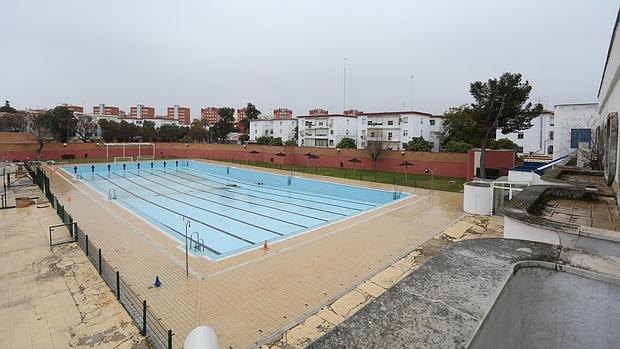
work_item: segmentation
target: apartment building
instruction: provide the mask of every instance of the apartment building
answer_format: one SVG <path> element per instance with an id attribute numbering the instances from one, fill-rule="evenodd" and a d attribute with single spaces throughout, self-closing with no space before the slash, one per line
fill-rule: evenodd
<path id="1" fill-rule="evenodd" d="M 354 115 L 334 114 L 327 114 L 325 115 L 313 115 L 297 116 L 299 132 L 299 138 L 298 143 L 300 146 L 321 147 L 326 147 L 335 148 L 342 139 L 346 137 L 356 139 L 357 133 L 358 118 Z"/>
<path id="2" fill-rule="evenodd" d="M 554 133 L 553 156 L 553 160 L 575 152 L 579 148 L 584 148 L 589 149 L 593 146 L 593 142 L 596 138 L 594 134 L 598 126 L 604 126 L 605 121 L 598 112 L 599 107 L 597 103 L 579 103 L 575 104 L 562 104 L 554 106 L 554 122 L 553 129 Z"/>
<path id="3" fill-rule="evenodd" d="M 65 103 L 61 105 L 64 107 L 65 107 L 71 111 L 75 113 L 84 113 L 84 109 L 82 106 L 72 105 L 70 105 Z"/>
<path id="4" fill-rule="evenodd" d="M 172 107 L 167 107 L 167 113 L 166 118 L 169 119 L 178 120 L 178 123 L 182 125 L 191 125 L 191 119 L 190 108 L 186 107 L 180 107 L 179 105 L 175 105 Z"/>
<path id="5" fill-rule="evenodd" d="M 209 107 L 205 108 L 201 108 L 201 120 L 209 125 L 212 125 L 218 122 L 220 118 L 219 113 L 219 108 L 215 107 Z"/>
<path id="6" fill-rule="evenodd" d="M 429 122 L 429 128 L 430 132 L 429 135 L 429 139 L 427 139 L 433 147 L 431 151 L 436 152 L 442 151 L 441 140 L 440 135 L 443 130 L 443 115 L 431 115 Z"/>
<path id="7" fill-rule="evenodd" d="M 518 145 L 517 154 L 520 155 L 545 155 L 552 156 L 554 152 L 554 137 L 555 139 L 554 124 L 554 113 L 550 111 L 544 111 L 541 115 L 535 118 L 531 121 L 532 127 L 523 131 L 515 132 L 507 134 L 503 134 L 501 129 L 497 128 L 495 138 L 498 139 L 506 138 Z"/>
<path id="8" fill-rule="evenodd" d="M 150 119 L 155 118 L 155 110 L 154 108 L 149 106 L 145 106 L 141 104 L 137 104 L 139 105 L 133 106 L 130 109 L 130 113 L 129 118 L 133 118 Z"/>
<path id="9" fill-rule="evenodd" d="M 283 119 L 269 118 L 258 118 L 260 119 L 249 120 L 249 131 L 250 141 L 255 141 L 260 137 L 266 136 L 268 137 L 281 138 L 283 142 L 290 140 L 295 139 L 296 129 L 298 126 L 298 120 L 294 118 Z"/>
<path id="10" fill-rule="evenodd" d="M 121 111 L 119 107 L 113 106 L 109 106 L 104 104 L 100 104 L 93 107 L 93 114 L 100 115 L 105 115 L 121 117 L 124 116 L 124 112 Z"/>
<path id="11" fill-rule="evenodd" d="M 290 119 L 293 117 L 293 113 L 291 109 L 285 108 L 278 108 L 273 110 L 273 115 L 274 119 Z"/>
<path id="12" fill-rule="evenodd" d="M 433 115 L 426 113 L 414 111 L 405 111 L 401 112 L 382 112 L 362 113 L 357 115 L 357 141 L 356 143 L 358 148 L 365 148 L 369 141 L 381 141 L 386 143 L 386 149 L 401 150 L 414 137 L 422 137 L 426 140 L 430 140 L 430 122 Z"/>
<path id="13" fill-rule="evenodd" d="M 235 111 L 237 111 L 237 115 L 236 120 L 237 123 L 243 119 L 246 118 L 245 112 L 246 110 L 246 108 L 240 108 Z"/>

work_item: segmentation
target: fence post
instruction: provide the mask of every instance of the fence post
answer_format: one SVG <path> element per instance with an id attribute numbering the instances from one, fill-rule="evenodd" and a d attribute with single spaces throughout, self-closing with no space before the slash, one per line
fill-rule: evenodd
<path id="1" fill-rule="evenodd" d="M 101 248 L 99 248 L 98 251 L 98 263 L 99 271 L 99 275 L 102 275 L 102 267 L 101 252 Z"/>
<path id="2" fill-rule="evenodd" d="M 168 349 L 172 349 L 172 339 L 173 333 L 171 329 L 169 329 L 168 332 Z"/>
<path id="3" fill-rule="evenodd" d="M 116 271 L 116 294 L 117 300 L 121 301 L 120 300 L 120 275 L 119 271 Z"/>
<path id="4" fill-rule="evenodd" d="M 147 304 L 146 300 L 143 300 L 143 320 L 142 333 L 145 337 L 146 336 L 147 322 Z"/>
<path id="5" fill-rule="evenodd" d="M 88 234 L 86 234 L 85 237 L 85 251 L 87 258 L 89 255 L 89 241 Z"/>
<path id="6" fill-rule="evenodd" d="M 75 241 L 77 244 L 78 240 L 78 236 L 77 223 L 75 222 L 74 221 L 73 225 Z"/>

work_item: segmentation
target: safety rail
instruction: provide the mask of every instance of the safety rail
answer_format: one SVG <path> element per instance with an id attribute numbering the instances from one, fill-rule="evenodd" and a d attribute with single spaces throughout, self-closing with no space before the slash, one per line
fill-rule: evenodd
<path id="1" fill-rule="evenodd" d="M 172 349 L 174 332 L 164 325 L 160 317 L 155 315 L 154 311 L 133 287 L 126 280 L 116 268 L 105 259 L 102 249 L 97 247 L 64 207 L 50 189 L 50 181 L 48 176 L 38 167 L 33 168 L 26 162 L 25 167 L 42 191 L 52 207 L 56 209 L 57 214 L 64 223 L 50 227 L 50 246 L 52 246 L 52 229 L 62 226 L 67 226 L 73 239 L 66 242 L 76 242 L 96 269 L 104 281 L 130 316 L 136 325 L 154 348 L 161 349 Z"/>
<path id="2" fill-rule="evenodd" d="M 49 226 L 49 241 L 50 247 L 68 243 L 74 242 L 76 241 L 75 234 L 77 223 L 75 222 L 71 222 L 69 223 L 65 223 L 53 225 Z M 60 227 L 66 227 L 69 232 L 70 237 L 68 239 L 62 240 L 59 242 L 54 242 L 53 239 L 52 234 L 55 230 L 55 228 L 59 228 Z"/>

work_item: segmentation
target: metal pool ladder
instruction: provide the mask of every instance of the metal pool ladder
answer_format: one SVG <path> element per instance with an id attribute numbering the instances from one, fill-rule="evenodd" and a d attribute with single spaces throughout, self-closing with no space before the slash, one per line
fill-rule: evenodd
<path id="1" fill-rule="evenodd" d="M 108 198 L 109 200 L 113 200 L 117 199 L 117 195 L 115 189 L 116 188 L 110 188 L 108 194 Z"/>

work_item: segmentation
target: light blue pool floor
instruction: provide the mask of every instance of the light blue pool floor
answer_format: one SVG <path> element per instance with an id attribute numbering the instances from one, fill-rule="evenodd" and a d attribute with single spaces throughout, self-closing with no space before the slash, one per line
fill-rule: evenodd
<path id="1" fill-rule="evenodd" d="M 192 237 L 192 253 L 206 254 L 213 258 L 219 258 L 260 245 L 265 241 L 275 241 L 379 206 L 383 203 L 331 196 L 327 193 L 316 193 L 266 185 L 186 167 L 145 169 L 139 170 L 135 168 L 126 170 L 84 172 L 81 178 L 106 196 L 114 188 L 118 203 L 144 217 L 181 242 L 185 242 L 185 220 L 189 220 L 191 226 L 188 230 Z"/>

